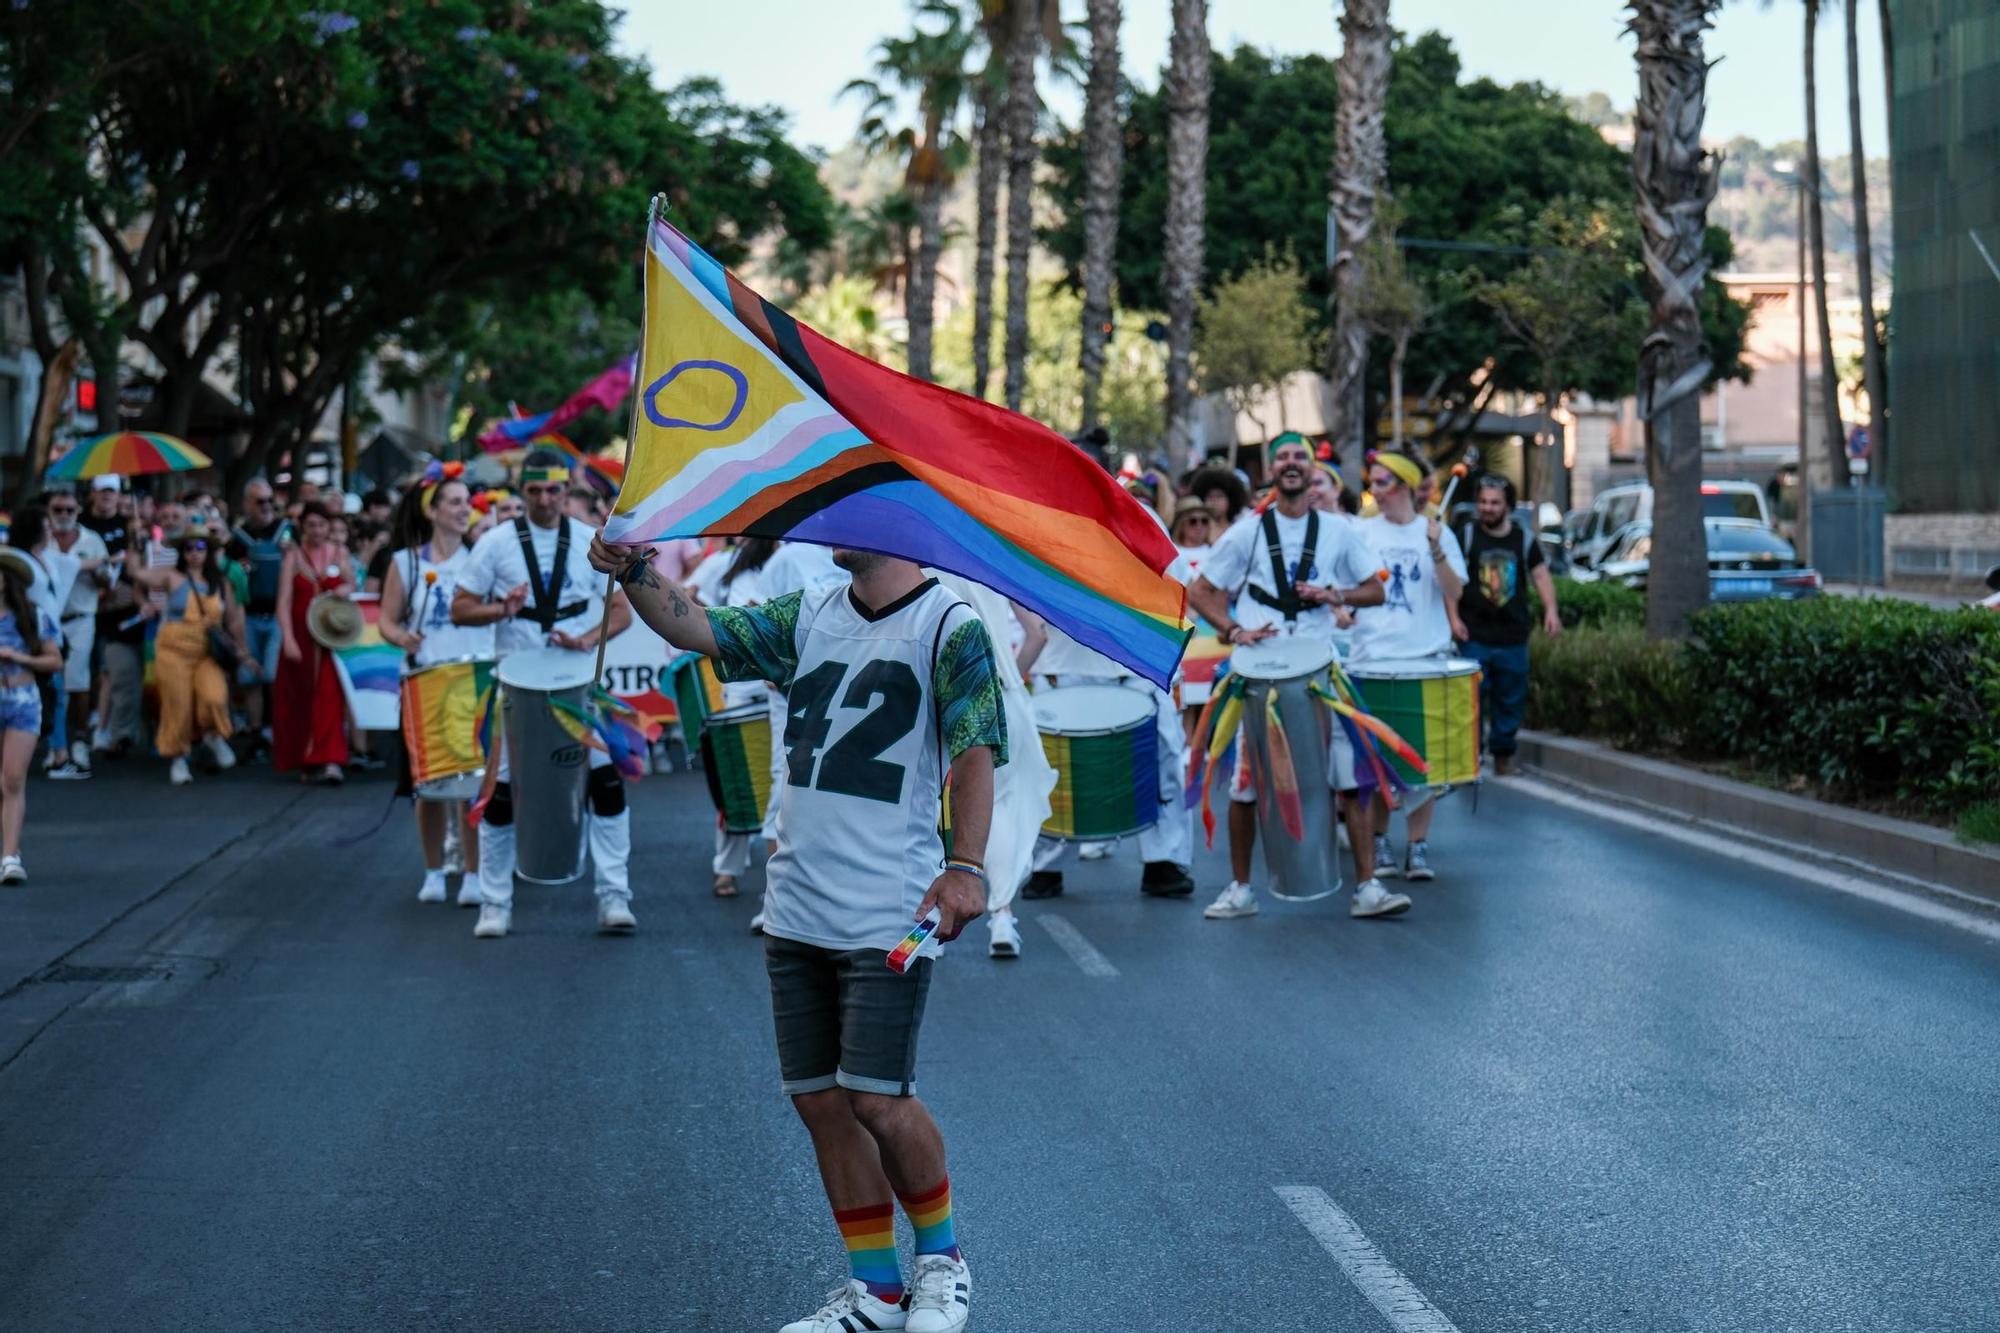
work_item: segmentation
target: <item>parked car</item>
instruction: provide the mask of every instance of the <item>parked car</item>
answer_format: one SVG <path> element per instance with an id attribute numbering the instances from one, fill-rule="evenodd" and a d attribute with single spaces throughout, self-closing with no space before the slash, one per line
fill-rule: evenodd
<path id="1" fill-rule="evenodd" d="M 1800 565 L 1795 548 L 1766 524 L 1746 519 L 1711 518 L 1704 521 L 1710 576 L 1710 597 L 1712 602 L 1737 602 L 1777 598 L 1792 599 L 1817 595 L 1824 584 L 1818 571 Z M 1652 530 L 1650 522 L 1629 524 L 1610 553 L 1595 568 L 1596 577 L 1644 589 L 1649 565 Z"/>
<path id="2" fill-rule="evenodd" d="M 1598 493 L 1581 519 L 1573 513 L 1564 525 L 1568 551 L 1574 564 L 1587 568 L 1600 564 L 1632 524 L 1651 524 L 1654 488 L 1644 481 L 1616 484 Z M 1763 489 L 1753 482 L 1734 480 L 1704 481 L 1699 484 L 1704 518 L 1752 521 L 1770 528 L 1771 517 Z"/>
<path id="3" fill-rule="evenodd" d="M 1986 586 L 1992 590 L 1992 595 L 1977 603 L 1980 608 L 2000 613 L 2000 564 L 1988 569 L 1985 581 Z"/>

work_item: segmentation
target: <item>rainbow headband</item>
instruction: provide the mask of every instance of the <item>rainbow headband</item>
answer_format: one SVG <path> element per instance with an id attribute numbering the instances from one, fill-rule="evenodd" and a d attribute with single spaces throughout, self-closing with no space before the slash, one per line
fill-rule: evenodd
<path id="1" fill-rule="evenodd" d="M 1423 476 L 1420 466 L 1408 456 L 1392 452 L 1384 451 L 1371 455 L 1370 462 L 1389 471 L 1408 487 L 1413 490 L 1421 484 Z"/>
<path id="2" fill-rule="evenodd" d="M 566 464 L 553 461 L 533 461 L 523 465 L 520 477 L 521 484 L 559 482 L 568 482 L 571 477 L 571 471 Z"/>
<path id="3" fill-rule="evenodd" d="M 464 472 L 464 464 L 460 462 L 445 463 L 434 459 L 427 465 L 419 481 L 422 490 L 420 504 L 423 514 L 428 517 L 431 513 L 438 491 L 445 482 L 458 480 Z"/>

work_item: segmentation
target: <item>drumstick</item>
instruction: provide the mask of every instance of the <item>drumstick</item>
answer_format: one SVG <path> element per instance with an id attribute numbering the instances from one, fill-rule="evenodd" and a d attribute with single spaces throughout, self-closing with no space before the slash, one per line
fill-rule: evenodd
<path id="1" fill-rule="evenodd" d="M 603 618 L 600 624 L 592 683 L 594 689 L 601 683 L 608 642 L 608 631 L 611 612 L 611 598 L 615 588 L 615 574 L 607 570 L 605 581 Z M 624 470 L 620 478 L 620 495 L 624 481 L 631 475 L 631 464 L 641 399 L 644 395 L 643 387 L 634 380 L 625 446 Z M 642 255 L 649 244 L 652 225 L 664 212 L 667 206 L 665 193 L 656 193 L 649 202 Z M 646 321 L 642 319 L 635 366 L 642 374 L 644 369 L 645 333 Z M 616 496 L 611 511 L 616 513 Z"/>
<path id="2" fill-rule="evenodd" d="M 424 597 L 418 608 L 419 613 L 413 622 L 417 633 L 421 634 L 429 602 L 433 595 L 438 573 L 435 570 L 426 570 L 423 576 L 425 586 Z M 408 652 L 405 656 L 414 662 L 414 652 Z"/>

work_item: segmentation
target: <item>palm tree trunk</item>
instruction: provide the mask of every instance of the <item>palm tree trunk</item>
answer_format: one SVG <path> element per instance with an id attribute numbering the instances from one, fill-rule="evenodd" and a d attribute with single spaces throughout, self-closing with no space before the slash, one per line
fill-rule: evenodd
<path id="1" fill-rule="evenodd" d="M 1329 435 L 1344 458 L 1358 459 L 1363 445 L 1368 332 L 1358 314 L 1360 273 L 1356 255 L 1372 235 L 1379 196 L 1386 174 L 1385 103 L 1390 74 L 1389 0 L 1345 0 L 1340 22 L 1344 45 L 1337 67 L 1339 93 L 1331 195 L 1337 231 L 1333 271 L 1334 334 L 1329 351 L 1331 416 Z"/>
<path id="2" fill-rule="evenodd" d="M 985 398 L 990 374 L 993 295 L 998 232 L 999 196 L 1005 152 L 1005 136 L 1001 103 L 990 77 L 982 81 L 977 103 L 976 238 L 972 356 L 973 364 L 972 396 Z"/>
<path id="3" fill-rule="evenodd" d="M 1209 103 L 1211 89 L 1210 50 L 1206 33 L 1206 0 L 1172 0 L 1173 23 L 1167 79 L 1168 129 L 1168 199 L 1163 249 L 1165 292 L 1169 325 L 1165 435 L 1170 458 L 1178 466 L 1191 461 L 1193 403 L 1191 362 L 1196 305 L 1203 278 L 1205 247 L 1205 198 Z"/>
<path id="4" fill-rule="evenodd" d="M 1081 318 L 1082 428 L 1087 431 L 1097 424 L 1099 395 L 1113 315 L 1112 300 L 1123 157 L 1122 128 L 1119 110 L 1121 0 L 1088 0 L 1091 53 L 1084 118 L 1085 184 L 1084 211 L 1083 302 Z"/>
<path id="5" fill-rule="evenodd" d="M 1845 43 L 1856 266 L 1862 321 L 1864 382 L 1869 401 L 1870 433 L 1874 470 L 1879 475 L 1885 463 L 1888 443 L 1888 398 L 1882 345 L 1878 337 L 1873 290 L 1871 240 L 1859 82 L 1857 0 L 1845 0 Z"/>
<path id="6" fill-rule="evenodd" d="M 932 380 L 932 354 L 935 299 L 935 282 L 942 242 L 944 185 L 939 179 L 927 179 L 918 186 L 919 221 L 917 250 L 911 268 L 905 303 L 908 326 L 908 374 L 923 380 Z"/>
<path id="7" fill-rule="evenodd" d="M 1802 187 L 1806 192 L 1808 243 L 1814 286 L 1814 303 L 1819 345 L 1822 419 L 1828 485 L 1842 486 L 1848 481 L 1838 394 L 1839 383 L 1832 350 L 1828 304 L 1823 211 L 1820 187 L 1822 177 L 1817 130 L 1816 101 L 1816 32 L 1819 5 L 1825 0 L 1805 0 L 1804 68 L 1806 108 L 1806 143 Z"/>
<path id="8" fill-rule="evenodd" d="M 1392 437 L 1394 450 L 1401 451 L 1403 446 L 1404 421 L 1403 410 L 1403 380 L 1406 355 L 1411 336 L 1408 331 L 1401 331 L 1394 338 L 1389 369 L 1390 393 L 1392 408 Z"/>
<path id="9" fill-rule="evenodd" d="M 1702 37 L 1720 0 L 1628 0 L 1640 79 L 1635 115 L 1633 170 L 1652 318 L 1639 358 L 1639 411 L 1648 428 L 1647 472 L 1654 489 L 1653 541 L 1647 582 L 1648 632 L 1658 639 L 1684 636 L 1690 615 L 1708 601 L 1708 565 L 1700 496 L 1701 456 L 1699 395 L 1713 368 L 1700 323 L 1700 302 L 1709 268 L 1704 246 L 1707 209 L 1717 189 L 1720 157 L 1701 146 L 1707 64 Z"/>
<path id="10" fill-rule="evenodd" d="M 1009 154 L 1008 174 L 1005 375 L 1005 400 L 1008 407 L 1019 412 L 1025 392 L 1029 340 L 1028 307 L 1033 219 L 1033 190 L 1037 151 L 1035 136 L 1037 101 L 1035 70 L 1040 41 L 1039 0 L 1011 0 L 1008 12 L 1006 119 Z"/>
<path id="11" fill-rule="evenodd" d="M 1890 0 L 1878 0 L 1878 13 L 1884 70 L 1885 107 L 1890 148 L 1892 155 L 1895 141 L 1895 111 L 1896 77 L 1893 53 L 1893 37 Z"/>

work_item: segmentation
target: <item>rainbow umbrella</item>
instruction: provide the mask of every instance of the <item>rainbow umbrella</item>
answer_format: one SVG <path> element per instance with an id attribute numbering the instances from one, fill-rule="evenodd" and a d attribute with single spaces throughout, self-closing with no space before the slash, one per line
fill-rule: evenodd
<path id="1" fill-rule="evenodd" d="M 48 479 L 83 479 L 106 475 L 133 475 L 196 470 L 214 466 L 209 456 L 177 437 L 151 432 L 120 432 L 81 441 L 48 470 Z"/>

